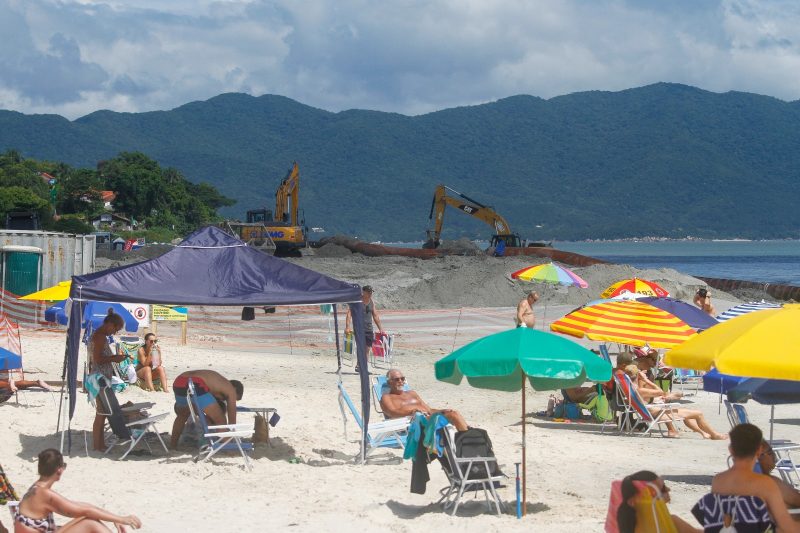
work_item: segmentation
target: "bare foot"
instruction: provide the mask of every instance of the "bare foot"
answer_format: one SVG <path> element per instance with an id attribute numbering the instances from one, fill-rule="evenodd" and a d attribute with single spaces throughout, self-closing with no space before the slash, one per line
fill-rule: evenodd
<path id="1" fill-rule="evenodd" d="M 716 433 L 711 436 L 712 441 L 713 440 L 726 440 L 729 438 L 728 435 L 724 434 Z"/>
<path id="2" fill-rule="evenodd" d="M 37 382 L 40 387 L 48 391 L 52 391 L 53 389 L 52 387 L 48 385 L 45 381 L 40 379 Z"/>
<path id="3" fill-rule="evenodd" d="M 681 433 L 676 430 L 673 431 L 668 431 L 667 435 L 667 438 L 679 438 Z"/>

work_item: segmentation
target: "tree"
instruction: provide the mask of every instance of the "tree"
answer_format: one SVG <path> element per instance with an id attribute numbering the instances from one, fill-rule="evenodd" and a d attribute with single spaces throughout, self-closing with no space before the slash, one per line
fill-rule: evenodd
<path id="1" fill-rule="evenodd" d="M 19 186 L 12 186 L 0 188 L 0 221 L 5 222 L 6 216 L 9 212 L 26 211 L 38 212 L 40 219 L 45 220 L 48 218 L 49 208 L 48 202 L 30 190 Z"/>

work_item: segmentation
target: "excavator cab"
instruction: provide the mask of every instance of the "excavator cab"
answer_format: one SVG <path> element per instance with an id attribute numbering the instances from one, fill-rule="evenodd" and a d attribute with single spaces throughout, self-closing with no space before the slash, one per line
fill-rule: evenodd
<path id="1" fill-rule="evenodd" d="M 491 237 L 490 243 L 490 247 L 495 248 L 501 239 L 504 241 L 506 247 L 517 248 L 524 247 L 523 241 L 518 234 L 496 234 Z"/>
<path id="2" fill-rule="evenodd" d="M 256 210 L 248 210 L 246 213 L 246 223 L 263 223 L 272 221 L 272 211 L 267 209 L 258 209 Z"/>

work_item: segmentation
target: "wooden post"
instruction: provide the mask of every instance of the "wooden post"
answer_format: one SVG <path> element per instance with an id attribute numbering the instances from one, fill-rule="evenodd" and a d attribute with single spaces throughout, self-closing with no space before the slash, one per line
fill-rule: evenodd
<path id="1" fill-rule="evenodd" d="M 181 325 L 181 345 L 184 346 L 187 344 L 187 322 L 182 320 Z"/>

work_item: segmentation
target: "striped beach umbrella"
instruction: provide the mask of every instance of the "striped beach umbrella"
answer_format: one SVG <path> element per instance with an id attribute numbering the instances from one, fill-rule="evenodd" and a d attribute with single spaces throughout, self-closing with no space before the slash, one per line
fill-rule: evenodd
<path id="1" fill-rule="evenodd" d="M 556 263 L 551 262 L 524 268 L 511 274 L 510 278 L 533 282 L 543 282 L 584 288 L 588 288 L 588 283 L 570 270 Z"/>
<path id="2" fill-rule="evenodd" d="M 763 299 L 761 302 L 749 302 L 732 307 L 716 317 L 718 321 L 723 322 L 732 318 L 753 312 L 768 309 L 780 308 L 781 305 L 764 301 Z"/>
<path id="3" fill-rule="evenodd" d="M 603 291 L 600 296 L 602 298 L 611 298 L 624 293 L 637 293 L 645 296 L 660 297 L 666 297 L 670 295 L 666 290 L 655 282 L 633 277 L 635 278 L 626 279 L 616 282 Z"/>
<path id="4" fill-rule="evenodd" d="M 551 330 L 577 337 L 586 337 L 592 340 L 621 343 L 636 346 L 647 345 L 658 348 L 672 348 L 695 336 L 698 332 L 682 320 L 669 312 L 636 300 L 609 301 L 577 309 L 551 324 Z"/>

